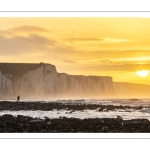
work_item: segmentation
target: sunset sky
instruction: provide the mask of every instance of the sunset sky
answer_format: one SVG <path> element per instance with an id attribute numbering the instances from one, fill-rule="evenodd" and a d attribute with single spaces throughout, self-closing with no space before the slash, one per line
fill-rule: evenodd
<path id="1" fill-rule="evenodd" d="M 112 76 L 114 81 L 150 84 L 150 75 L 143 77 L 137 76 L 136 71 L 143 70 L 150 70 L 150 18 L 0 18 L 0 62 L 11 62 L 38 63 L 43 62 L 52 64 L 56 66 L 58 72 L 63 72 L 74 75 L 89 75 L 108 76 Z"/>

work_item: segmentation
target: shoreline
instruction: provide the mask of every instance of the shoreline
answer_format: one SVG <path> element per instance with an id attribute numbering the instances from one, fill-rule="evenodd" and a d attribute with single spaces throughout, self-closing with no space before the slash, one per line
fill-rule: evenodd
<path id="1" fill-rule="evenodd" d="M 81 101 L 76 101 L 75 103 L 71 103 L 51 102 L 22 102 L 0 101 L 0 112 L 6 111 L 6 113 L 0 116 L 0 132 L 3 133 L 60 133 L 115 133 L 150 133 L 150 122 L 147 117 L 147 119 L 140 119 L 140 117 L 136 119 L 131 119 L 126 120 L 121 117 L 120 116 L 122 112 L 120 110 L 130 113 L 139 111 L 150 108 L 150 106 L 140 106 L 118 105 L 113 105 L 93 104 L 85 103 Z M 54 112 L 61 112 L 63 109 L 66 113 L 67 111 L 66 116 L 72 115 L 69 117 L 62 116 L 58 118 L 49 118 L 52 117 L 49 111 Z M 87 117 L 82 119 L 73 117 L 72 118 L 73 114 L 78 112 L 80 113 L 76 115 L 82 116 L 84 111 L 87 111 Z M 43 118 L 31 116 L 33 112 L 36 113 L 36 111 L 40 111 L 39 113 L 40 117 L 45 110 Z M 90 111 L 93 111 L 94 115 L 96 113 L 102 117 L 100 118 L 90 118 Z M 112 113 L 110 118 L 106 118 L 106 113 L 110 113 L 112 112 L 115 114 L 116 118 L 112 118 Z M 8 114 L 7 110 L 9 110 L 11 114 Z M 25 115 L 28 111 L 30 115 Z M 13 115 L 14 110 L 16 113 L 16 115 Z M 24 111 L 21 115 L 20 111 Z M 117 112 L 119 116 L 117 117 Z M 101 115 L 104 114 L 104 117 Z M 129 111 L 134 110 L 131 112 Z"/>

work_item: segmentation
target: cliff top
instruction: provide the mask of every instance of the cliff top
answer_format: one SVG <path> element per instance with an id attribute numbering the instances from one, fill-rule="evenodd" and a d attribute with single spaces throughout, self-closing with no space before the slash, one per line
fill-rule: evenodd
<path id="1" fill-rule="evenodd" d="M 9 78 L 10 78 L 14 79 L 22 76 L 28 72 L 32 70 L 34 70 L 44 65 L 52 65 L 50 64 L 42 63 L 42 62 L 40 63 L 0 63 L 0 70 L 2 73 L 4 75 Z"/>
<path id="2" fill-rule="evenodd" d="M 61 75 L 65 75 L 77 77 L 77 78 L 84 77 L 97 78 L 102 77 L 106 78 L 104 77 L 113 78 L 110 76 L 105 76 L 91 75 L 73 75 L 65 73 L 58 73 L 59 77 Z"/>
<path id="3" fill-rule="evenodd" d="M 150 87 L 150 85 L 146 84 L 138 83 L 124 82 L 118 82 L 114 81 L 114 84 L 118 84 L 127 85 L 135 85 L 148 86 Z"/>

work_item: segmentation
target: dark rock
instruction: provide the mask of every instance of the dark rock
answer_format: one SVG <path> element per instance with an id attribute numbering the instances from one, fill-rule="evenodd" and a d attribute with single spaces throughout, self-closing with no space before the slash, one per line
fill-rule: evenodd
<path id="1" fill-rule="evenodd" d="M 109 127 L 106 126 L 102 127 L 102 131 L 105 132 L 109 131 L 108 130 L 108 128 Z"/>
<path id="2" fill-rule="evenodd" d="M 49 121 L 48 120 L 47 125 L 50 125 L 52 123 Z"/>
<path id="3" fill-rule="evenodd" d="M 117 116 L 117 119 L 122 119 L 120 120 L 124 119 L 120 116 Z"/>
<path id="4" fill-rule="evenodd" d="M 142 106 L 133 107 L 129 106 L 121 106 L 123 105 L 118 106 L 110 105 L 94 104 L 75 103 L 74 105 L 71 103 L 66 103 L 56 102 L 58 103 L 50 102 L 47 103 L 43 102 L 18 102 L 4 101 L 0 101 L 0 110 L 9 110 L 13 111 L 26 110 L 41 110 L 46 111 L 55 110 L 59 110 L 64 109 L 73 111 L 78 110 L 84 110 L 88 109 L 93 110 L 97 109 L 99 111 L 116 111 L 118 109 L 133 109 L 133 108 L 137 110 L 137 109 L 141 109 L 144 107 Z"/>
<path id="5" fill-rule="evenodd" d="M 19 125 L 19 126 L 23 126 L 23 123 L 22 123 L 20 124 Z"/>

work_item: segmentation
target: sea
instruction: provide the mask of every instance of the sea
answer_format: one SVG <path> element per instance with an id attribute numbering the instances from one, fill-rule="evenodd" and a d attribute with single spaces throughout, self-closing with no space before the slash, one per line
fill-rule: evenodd
<path id="1" fill-rule="evenodd" d="M 109 98 L 105 99 L 96 99 L 92 98 L 94 99 L 68 99 L 64 100 L 58 99 L 60 100 L 50 99 L 24 99 L 19 102 L 30 102 L 49 103 L 49 102 L 54 103 L 61 103 L 66 104 L 66 109 L 68 104 L 70 105 L 74 105 L 76 104 L 80 105 L 93 104 L 104 105 L 108 106 L 107 105 L 121 106 L 119 105 L 126 106 L 132 106 L 132 107 L 132 108 L 120 109 L 111 110 L 105 111 L 107 110 L 99 111 L 97 110 L 99 109 L 92 110 L 88 109 L 79 111 L 72 111 L 65 109 L 63 109 L 59 110 L 55 109 L 51 111 L 47 111 L 37 110 L 33 111 L 29 110 L 24 110 L 14 111 L 6 110 L 0 111 L 0 116 L 7 114 L 10 114 L 14 116 L 20 115 L 27 116 L 34 118 L 44 119 L 46 117 L 51 118 L 49 119 L 65 117 L 70 118 L 77 118 L 81 119 L 90 118 L 117 118 L 117 116 L 119 116 L 123 118 L 124 120 L 137 119 L 146 119 L 150 120 L 150 98 L 134 99 L 136 98 L 130 99 L 125 98 L 123 99 L 119 98 L 117 99 L 112 98 L 114 99 Z M 142 105 L 142 109 L 137 109 L 133 108 L 133 107 L 138 107 Z M 8 100 L 6 101 L 17 102 L 13 100 L 12 100 Z M 0 100 L 0 101 L 4 101 L 5 100 Z"/>

